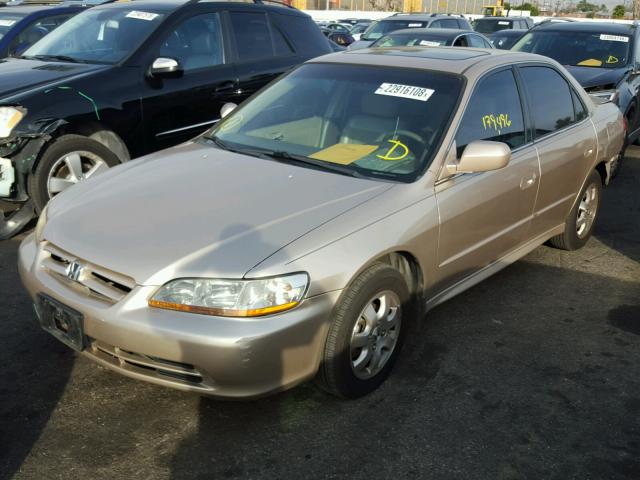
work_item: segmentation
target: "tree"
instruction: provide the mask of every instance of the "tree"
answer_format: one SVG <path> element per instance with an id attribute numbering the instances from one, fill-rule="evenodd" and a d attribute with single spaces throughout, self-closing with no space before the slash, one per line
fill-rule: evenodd
<path id="1" fill-rule="evenodd" d="M 613 10 L 612 15 L 613 19 L 620 19 L 624 17 L 625 13 L 625 9 L 624 5 L 616 5 Z"/>
<path id="2" fill-rule="evenodd" d="M 537 6 L 527 2 L 519 6 L 519 10 L 526 11 L 530 11 L 531 16 L 538 16 L 539 14 L 539 10 Z"/>

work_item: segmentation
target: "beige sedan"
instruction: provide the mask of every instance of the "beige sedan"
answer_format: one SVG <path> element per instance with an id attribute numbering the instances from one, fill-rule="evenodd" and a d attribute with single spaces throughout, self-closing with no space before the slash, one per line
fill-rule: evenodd
<path id="1" fill-rule="evenodd" d="M 377 388 L 388 375 L 411 325 L 421 328 L 422 313 L 468 288 L 547 242 L 564 249 L 578 249 L 588 241 L 598 214 L 603 183 L 622 146 L 625 126 L 615 104 L 595 105 L 571 76 L 554 61 L 534 55 L 466 48 L 390 48 L 331 55 L 308 62 L 258 94 L 201 137 L 189 143 L 126 164 L 64 191 L 49 204 L 35 230 L 20 246 L 19 268 L 43 329 L 90 359 L 128 376 L 180 389 L 221 397 L 252 397 L 278 391 L 315 377 L 325 390 L 346 398 L 358 397 Z"/>

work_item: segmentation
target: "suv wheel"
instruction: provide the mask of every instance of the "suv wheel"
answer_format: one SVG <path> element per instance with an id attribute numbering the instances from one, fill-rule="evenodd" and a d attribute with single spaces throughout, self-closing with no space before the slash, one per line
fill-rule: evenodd
<path id="1" fill-rule="evenodd" d="M 344 398 L 357 398 L 373 391 L 384 381 L 389 374 L 402 346 L 404 338 L 414 312 L 410 304 L 410 294 L 403 276 L 395 269 L 385 264 L 379 263 L 373 265 L 360 275 L 345 291 L 335 310 L 333 321 L 327 337 L 322 363 L 318 377 L 320 387 L 332 394 Z"/>
<path id="2" fill-rule="evenodd" d="M 120 163 L 118 156 L 102 144 L 94 140 L 78 135 L 64 135 L 49 145 L 42 155 L 34 174 L 29 177 L 29 191 L 34 203 L 37 212 L 40 213 L 48 201 L 57 194 L 82 180 L 95 176 Z"/>

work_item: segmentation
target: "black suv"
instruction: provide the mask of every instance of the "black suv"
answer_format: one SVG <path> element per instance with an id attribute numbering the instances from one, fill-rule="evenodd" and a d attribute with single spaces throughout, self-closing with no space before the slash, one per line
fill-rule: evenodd
<path id="1" fill-rule="evenodd" d="M 450 14 L 437 14 L 396 14 L 373 23 L 369 27 L 362 35 L 359 40 L 349 46 L 349 50 L 354 50 L 366 48 L 370 46 L 378 39 L 385 35 L 397 30 L 413 28 L 442 28 L 472 30 L 471 26 L 467 19 L 462 15 Z"/>
<path id="2" fill-rule="evenodd" d="M 239 103 L 284 72 L 307 59 L 331 52 L 328 42 L 309 16 L 291 7 L 248 3 L 163 0 L 139 0 L 96 7 L 79 14 L 31 47 L 20 58 L 0 60 L 0 197 L 0 237 L 8 237 L 22 227 L 32 216 L 32 206 L 39 212 L 51 197 L 73 184 L 119 163 L 191 139 L 216 122 L 225 103 Z"/>
<path id="3" fill-rule="evenodd" d="M 553 58 L 566 67 L 569 71 L 591 95 L 617 104 L 625 116 L 627 124 L 627 144 L 634 142 L 640 137 L 640 51 L 639 47 L 640 37 L 638 26 L 634 24 L 619 24 L 599 22 L 576 22 L 564 23 L 548 22 L 535 26 L 528 32 L 513 46 L 512 50 L 535 53 Z M 613 166 L 618 168 L 619 163 Z"/>
<path id="4" fill-rule="evenodd" d="M 478 32 L 487 35 L 504 30 L 527 30 L 533 26 L 533 22 L 531 18 L 527 17 L 483 17 L 476 19 L 473 23 L 473 28 Z"/>

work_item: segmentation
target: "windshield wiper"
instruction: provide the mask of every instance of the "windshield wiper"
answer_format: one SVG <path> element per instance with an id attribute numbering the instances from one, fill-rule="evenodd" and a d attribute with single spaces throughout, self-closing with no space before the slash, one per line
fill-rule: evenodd
<path id="1" fill-rule="evenodd" d="M 47 60 L 60 61 L 72 63 L 85 63 L 80 60 L 68 56 L 62 55 L 34 55 L 32 56 L 22 56 L 19 58 L 28 59 Z"/>

